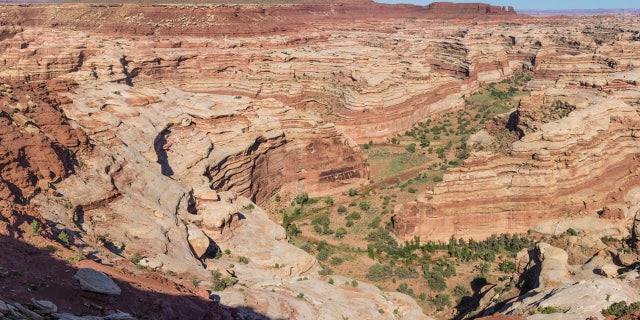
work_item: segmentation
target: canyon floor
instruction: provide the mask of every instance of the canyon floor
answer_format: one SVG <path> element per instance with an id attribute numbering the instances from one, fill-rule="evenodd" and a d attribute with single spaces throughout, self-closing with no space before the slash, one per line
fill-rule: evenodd
<path id="1" fill-rule="evenodd" d="M 312 0 L 281 3 L 223 4 L 208 0 L 192 4 L 74 3 L 4 5 L 0 7 L 0 223 L 0 317 L 11 319 L 374 319 L 637 319 L 640 312 L 639 248 L 640 230 L 640 30 L 637 16 L 533 17 L 516 13 L 512 8 L 478 4 L 384 5 L 365 0 L 321 2 Z"/>

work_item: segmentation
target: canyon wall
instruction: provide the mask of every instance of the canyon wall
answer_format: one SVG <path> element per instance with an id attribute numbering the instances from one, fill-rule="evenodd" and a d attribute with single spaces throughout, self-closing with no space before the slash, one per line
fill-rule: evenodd
<path id="1" fill-rule="evenodd" d="M 613 24 L 606 27 L 585 24 L 573 32 L 559 34 L 551 30 L 540 29 L 542 41 L 532 66 L 533 79 L 528 86 L 532 96 L 523 99 L 512 117 L 523 136 L 511 145 L 508 154 L 484 151 L 475 153 L 459 167 L 448 171 L 441 182 L 412 202 L 397 206 L 393 220 L 396 233 L 400 239 L 409 240 L 418 235 L 421 239 L 447 240 L 450 236 L 480 239 L 495 233 L 508 232 L 526 232 L 537 223 L 569 214 L 594 214 L 609 205 L 625 207 L 632 205 L 621 200 L 626 192 L 638 182 L 639 166 L 637 151 L 639 146 L 638 123 L 639 74 L 637 57 L 640 47 L 633 37 L 636 33 L 626 22 L 632 21 L 603 18 L 600 22 Z M 561 110 L 556 106 L 571 106 L 571 112 L 553 115 Z M 498 121 L 502 127 L 508 123 Z"/>
<path id="2" fill-rule="evenodd" d="M 211 280 L 211 270 L 234 271 L 244 286 L 221 292 L 222 302 L 241 307 L 250 303 L 269 317 L 308 318 L 351 316 L 388 317 L 425 318 L 413 300 L 402 294 L 384 293 L 370 285 L 331 287 L 318 276 L 316 258 L 286 243 L 286 232 L 253 204 L 280 192 L 293 196 L 301 192 L 331 194 L 366 185 L 370 176 L 357 144 L 386 141 L 431 116 L 463 108 L 465 97 L 487 83 L 497 82 L 524 68 L 534 74 L 527 87 L 535 96 L 523 101 L 515 114 L 525 135 L 511 146 L 509 154 L 475 153 L 458 168 L 447 171 L 442 182 L 413 202 L 395 207 L 394 226 L 398 238 L 447 239 L 451 236 L 481 238 L 492 233 L 525 231 L 535 223 L 570 212 L 600 210 L 605 203 L 623 204 L 620 195 L 637 182 L 638 42 L 633 20 L 573 21 L 570 29 L 562 19 L 534 20 L 516 15 L 509 9 L 481 5 L 385 6 L 364 2 L 270 6 L 174 5 L 32 5 L 0 7 L 0 47 L 0 77 L 3 81 L 1 123 L 0 194 L 5 202 L 25 202 L 55 230 L 63 230 L 104 263 L 118 266 L 137 257 L 141 267 Z M 576 107 L 570 113 L 550 120 L 543 116 L 556 101 Z M 213 258 L 224 249 L 235 252 L 233 257 Z M 240 257 L 250 257 L 252 263 L 235 266 Z M 295 297 L 305 287 L 308 300 Z"/>
<path id="3" fill-rule="evenodd" d="M 502 79 L 529 62 L 536 49 L 517 26 L 504 26 L 504 33 L 488 31 L 484 28 L 463 25 L 439 27 L 437 23 L 407 25 L 404 19 L 387 19 L 374 23 L 366 19 L 359 20 L 348 13 L 336 13 L 337 17 L 357 19 L 338 34 L 332 31 L 332 18 L 310 26 L 301 26 L 296 23 L 314 21 L 324 6 L 312 6 L 308 11 L 301 9 L 290 13 L 286 7 L 268 8 L 285 12 L 259 13 L 260 18 L 245 10 L 261 11 L 260 7 L 243 8 L 237 15 L 225 12 L 235 7 L 189 7 L 167 10 L 160 7 L 144 7 L 131 16 L 128 6 L 89 8 L 78 5 L 67 13 L 68 18 L 77 22 L 75 31 L 64 25 L 65 21 L 45 8 L 34 6 L 7 13 L 27 20 L 18 27 L 6 28 L 9 35 L 28 26 L 55 25 L 57 32 L 44 37 L 43 29 L 29 28 L 5 43 L 5 67 L 1 74 L 12 79 L 44 80 L 71 73 L 77 81 L 108 81 L 159 88 L 169 85 L 178 87 L 185 91 L 246 96 L 263 99 L 274 98 L 295 108 L 315 112 L 357 142 L 384 141 L 431 115 L 463 106 L 461 96 L 476 89 L 480 83 Z M 247 20 L 281 21 L 283 28 L 305 28 L 303 35 L 278 29 L 270 36 L 261 29 L 244 36 L 226 37 L 233 34 L 218 28 Z M 159 28 L 151 33 L 153 37 L 138 36 L 143 21 Z M 161 30 L 165 23 L 172 32 L 181 32 L 180 40 Z M 194 22 L 200 15 L 212 16 L 203 22 Z M 115 40 L 108 35 L 115 32 L 122 35 Z M 95 34 L 87 31 L 94 27 L 100 32 Z M 168 14 L 189 18 L 174 19 Z M 423 11 L 415 9 L 410 11 L 417 15 Z M 107 28 L 111 24 L 118 25 L 114 30 Z M 113 16 L 126 18 L 105 20 Z M 389 14 L 402 14 L 391 10 Z M 27 14 L 31 9 L 38 13 Z M 249 37 L 254 32 L 260 36 Z M 74 45 L 69 48 L 69 38 Z M 242 30 L 253 30 L 246 26 Z"/>

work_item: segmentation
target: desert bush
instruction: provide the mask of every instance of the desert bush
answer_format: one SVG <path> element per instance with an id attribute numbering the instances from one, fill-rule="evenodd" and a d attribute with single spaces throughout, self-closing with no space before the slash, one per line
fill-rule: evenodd
<path id="1" fill-rule="evenodd" d="M 636 311 L 640 310 L 640 302 L 636 302 L 629 304 L 625 301 L 620 301 L 615 303 L 614 303 L 607 308 L 601 311 L 602 315 L 606 317 L 611 316 L 621 317 L 632 313 Z"/>
<path id="2" fill-rule="evenodd" d="M 42 229 L 42 225 L 39 220 L 34 219 L 30 224 L 30 229 L 33 234 L 40 234 L 40 233 Z"/>
<path id="3" fill-rule="evenodd" d="M 346 229 L 342 228 L 338 228 L 335 233 L 335 237 L 339 239 L 343 238 L 347 233 Z"/>
<path id="4" fill-rule="evenodd" d="M 393 271 L 392 267 L 388 265 L 377 264 L 370 267 L 367 273 L 366 278 L 374 282 L 381 282 L 386 280 L 392 277 L 393 275 Z"/>
<path id="5" fill-rule="evenodd" d="M 434 305 L 438 311 L 442 311 L 446 308 L 450 308 L 451 304 L 449 295 L 443 294 L 438 294 L 431 300 Z"/>

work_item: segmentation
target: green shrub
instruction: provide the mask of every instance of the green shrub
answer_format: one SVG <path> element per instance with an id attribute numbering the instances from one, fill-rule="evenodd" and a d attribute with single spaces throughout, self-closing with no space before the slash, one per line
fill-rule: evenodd
<path id="1" fill-rule="evenodd" d="M 370 209 L 371 208 L 371 204 L 369 202 L 363 201 L 359 203 L 359 207 L 362 211 L 366 211 Z"/>
<path id="2" fill-rule="evenodd" d="M 469 289 L 463 286 L 459 285 L 457 285 L 453 290 L 453 294 L 458 297 L 463 297 L 472 295 Z"/>
<path id="3" fill-rule="evenodd" d="M 427 280 L 427 283 L 429 287 L 433 290 L 438 291 L 444 291 L 447 287 L 446 281 L 442 273 L 430 273 L 424 276 Z"/>
<path id="4" fill-rule="evenodd" d="M 514 262 L 510 261 L 502 261 L 498 266 L 499 270 L 505 273 L 511 273 L 515 272 L 516 268 L 516 266 Z"/>
<path id="5" fill-rule="evenodd" d="M 336 266 L 341 265 L 344 261 L 345 260 L 339 257 L 332 257 L 330 262 L 332 266 Z"/>
<path id="6" fill-rule="evenodd" d="M 381 218 L 378 216 L 376 216 L 368 225 L 368 227 L 374 229 L 372 228 L 377 228 L 379 227 L 381 222 Z"/>
<path id="7" fill-rule="evenodd" d="M 351 197 L 358 195 L 358 191 L 356 189 L 350 188 L 348 191 L 349 196 L 353 196 Z"/>
<path id="8" fill-rule="evenodd" d="M 339 214 L 343 214 L 347 212 L 349 210 L 344 206 L 342 205 L 338 207 L 337 211 Z"/>
<path id="9" fill-rule="evenodd" d="M 330 218 L 329 218 L 328 214 L 323 214 L 317 217 L 312 220 L 311 224 L 315 226 L 317 225 L 322 226 L 329 226 L 330 222 Z"/>
<path id="10" fill-rule="evenodd" d="M 324 199 L 325 204 L 331 206 L 334 204 L 334 199 L 331 197 L 329 196 Z"/>
<path id="11" fill-rule="evenodd" d="M 415 278 L 419 278 L 419 273 L 412 267 L 397 267 L 395 271 L 396 276 L 401 279 Z"/>
<path id="12" fill-rule="evenodd" d="M 310 199 L 307 193 L 306 192 L 302 192 L 304 193 L 301 193 L 293 199 L 296 204 L 302 205 L 306 204 Z"/>
<path id="13" fill-rule="evenodd" d="M 374 282 L 381 282 L 386 280 L 392 277 L 393 275 L 393 270 L 391 266 L 387 265 L 386 265 L 377 264 L 370 267 L 367 273 L 366 278 Z"/>
<path id="14" fill-rule="evenodd" d="M 406 150 L 410 153 L 415 153 L 416 149 L 416 144 L 414 143 L 409 144 L 406 148 Z"/>
<path id="15" fill-rule="evenodd" d="M 348 220 L 360 220 L 361 218 L 361 217 L 360 213 L 354 211 L 345 218 Z"/>
<path id="16" fill-rule="evenodd" d="M 408 294 L 406 295 L 414 296 L 415 294 L 412 288 L 409 287 L 408 284 L 404 283 L 401 283 L 396 290 L 397 291 L 401 293 Z"/>
<path id="17" fill-rule="evenodd" d="M 545 314 L 550 314 L 562 312 L 555 307 L 551 306 L 546 306 L 548 307 L 539 307 L 538 310 L 540 313 Z"/>
<path id="18" fill-rule="evenodd" d="M 130 260 L 132 263 L 140 268 L 141 267 L 140 264 L 139 264 L 142 259 L 143 258 L 139 252 L 136 252 L 133 257 L 130 258 Z"/>
<path id="19" fill-rule="evenodd" d="M 635 302 L 628 305 L 626 301 L 622 301 L 611 304 L 608 308 L 601 310 L 602 315 L 606 317 L 611 316 L 621 317 L 632 313 L 636 311 L 640 310 L 640 302 Z"/>
<path id="20" fill-rule="evenodd" d="M 333 274 L 333 270 L 330 267 L 326 266 L 322 266 L 321 264 L 321 270 L 319 271 L 318 272 L 319 275 L 324 276 L 330 275 Z"/>
<path id="21" fill-rule="evenodd" d="M 339 239 L 343 238 L 347 233 L 347 230 L 341 227 L 342 228 L 338 228 L 335 233 L 335 237 Z"/>
<path id="22" fill-rule="evenodd" d="M 42 229 L 42 225 L 38 220 L 34 219 L 31 223 L 30 225 L 30 229 L 33 234 L 40 234 L 40 233 Z"/>
<path id="23" fill-rule="evenodd" d="M 58 239 L 63 243 L 66 245 L 68 245 L 70 240 L 68 235 L 63 229 L 58 235 Z"/>
<path id="24" fill-rule="evenodd" d="M 443 294 L 438 294 L 432 299 L 432 303 L 436 306 L 437 310 L 440 311 L 444 310 L 446 308 L 451 307 L 451 304 L 449 295 Z"/>

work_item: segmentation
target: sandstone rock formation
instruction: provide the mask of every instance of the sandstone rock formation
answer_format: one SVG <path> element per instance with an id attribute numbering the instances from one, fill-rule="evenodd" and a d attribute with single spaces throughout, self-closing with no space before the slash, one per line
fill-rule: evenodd
<path id="1" fill-rule="evenodd" d="M 80 285 L 81 289 L 88 291 L 104 294 L 111 295 L 121 295 L 121 289 L 107 276 L 104 273 L 88 268 L 79 269 L 73 277 L 74 279 L 78 280 Z"/>
<path id="2" fill-rule="evenodd" d="M 37 84 L 18 84 L 14 86 L 10 83 L 3 83 L 3 90 L 0 96 L 0 114 L 2 143 L 0 147 L 3 156 L 0 160 L 0 198 L 23 204 L 34 195 L 38 189 L 46 188 L 50 182 L 57 182 L 66 177 L 73 172 L 74 153 L 87 147 L 87 136 L 80 130 L 74 129 L 65 118 L 60 106 L 66 99 L 58 94 L 67 90 L 73 84 L 68 81 L 53 80 L 45 83 Z"/>
<path id="3" fill-rule="evenodd" d="M 396 208 L 394 227 L 399 238 L 405 241 L 419 235 L 423 239 L 446 240 L 449 236 L 482 238 L 496 232 L 525 232 L 537 223 L 569 213 L 597 213 L 612 204 L 614 208 L 625 208 L 636 203 L 625 204 L 620 198 L 637 183 L 638 169 L 636 128 L 638 124 L 637 105 L 637 63 L 630 56 L 639 49 L 637 43 L 628 40 L 633 33 L 626 30 L 596 29 L 590 25 L 584 25 L 582 34 L 571 33 L 560 35 L 542 30 L 539 36 L 548 40 L 533 40 L 539 49 L 530 52 L 533 80 L 528 84 L 532 97 L 522 99 L 517 111 L 511 115 L 514 120 L 512 130 L 520 133 L 520 139 L 512 144 L 507 155 L 485 152 L 476 152 L 462 166 L 445 173 L 444 181 L 414 201 Z M 604 216 L 628 218 L 626 212 L 607 209 Z M 478 135 L 474 141 L 492 141 Z M 626 23 L 621 21 L 609 21 L 613 25 Z"/>
<path id="4" fill-rule="evenodd" d="M 503 15 L 507 14 L 511 15 L 515 15 L 515 11 L 512 6 L 506 7 L 502 6 L 494 6 L 481 3 L 470 3 L 462 4 L 446 2 L 434 2 L 426 6 L 427 11 L 432 14 L 440 16 L 449 16 L 459 18 L 470 16 L 476 16 L 486 14 L 491 15 L 496 14 Z"/>
<path id="5" fill-rule="evenodd" d="M 618 275 L 618 267 L 614 265 L 609 255 L 596 254 L 585 264 L 568 265 L 568 254 L 563 250 L 545 243 L 539 243 L 532 252 L 522 252 L 518 254 L 518 268 L 524 277 L 525 285 L 534 288 L 517 298 L 507 301 L 505 305 L 489 312 L 499 311 L 506 314 L 523 316 L 529 319 L 566 319 L 587 318 L 591 316 L 602 318 L 600 311 L 619 301 L 636 301 L 640 298 L 635 288 L 638 284 L 635 276 L 627 277 Z M 541 312 L 545 308 L 554 312 Z M 611 268 L 612 272 L 603 272 Z M 594 276 L 597 272 L 601 276 Z"/>
<path id="6" fill-rule="evenodd" d="M 624 283 L 610 279 L 601 278 L 571 283 L 539 291 L 520 300 L 515 302 L 509 303 L 507 307 L 500 311 L 509 314 L 527 316 L 527 319 L 585 319 L 591 316 L 602 317 L 600 312 L 615 302 L 622 301 L 637 301 L 640 297 L 638 297 L 637 290 Z M 540 314 L 530 315 L 532 310 L 534 314 L 545 307 L 553 307 L 560 312 L 549 314 Z"/>
<path id="7" fill-rule="evenodd" d="M 303 5 L 252 6 L 200 5 L 165 5 L 147 6 L 100 4 L 3 6 L 0 10 L 0 49 L 3 54 L 0 77 L 4 83 L 0 106 L 0 195 L 14 224 L 29 223 L 12 212 L 16 203 L 33 215 L 42 218 L 51 234 L 67 234 L 67 241 L 102 263 L 128 270 L 132 266 L 190 278 L 193 292 L 177 285 L 175 290 L 198 294 L 213 285 L 212 270 L 233 278 L 241 285 L 211 295 L 234 312 L 213 303 L 194 304 L 194 317 L 261 317 L 298 319 L 371 318 L 427 319 L 414 301 L 404 294 L 383 292 L 370 284 L 340 285 L 350 279 L 335 275 L 338 285 L 331 285 L 319 275 L 315 257 L 286 243 L 286 232 L 255 204 L 277 193 L 294 196 L 299 193 L 330 194 L 366 185 L 370 176 L 357 143 L 386 141 L 430 116 L 463 108 L 465 95 L 525 68 L 535 75 L 527 87 L 536 93 L 519 105 L 516 127 L 524 133 L 508 155 L 477 153 L 460 168 L 449 171 L 441 184 L 411 203 L 397 207 L 393 225 L 400 240 L 421 236 L 423 240 L 488 235 L 495 232 L 518 232 L 568 212 L 606 210 L 608 218 L 627 218 L 639 207 L 637 192 L 626 192 L 637 182 L 638 72 L 635 20 L 577 21 L 573 32 L 557 31 L 563 20 L 534 20 L 514 14 L 513 9 L 474 4 L 434 4 L 428 7 L 380 5 L 369 1 L 321 3 L 312 1 Z M 566 254 L 541 245 L 542 267 L 548 275 L 541 283 L 566 285 Z M 173 306 L 187 300 L 159 300 L 151 305 L 155 315 L 184 316 L 184 310 Z M 576 262 L 589 258 L 587 239 L 574 243 Z M 605 257 L 590 264 L 614 278 L 616 271 Z M 619 230 L 603 223 L 606 234 Z M 135 308 L 153 299 L 136 300 Z M 6 234 L 18 235 L 17 225 Z M 595 28 L 600 21 L 611 28 Z"/>

